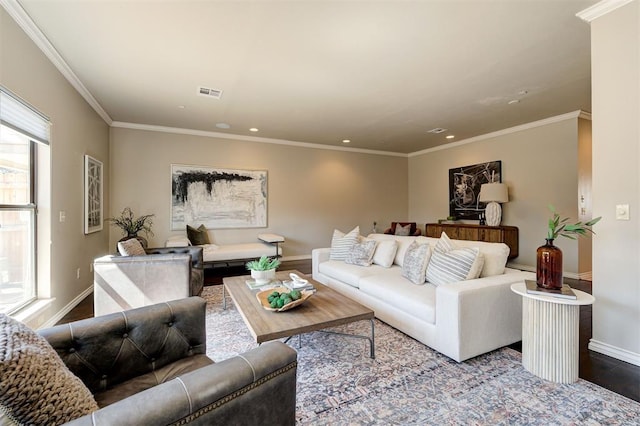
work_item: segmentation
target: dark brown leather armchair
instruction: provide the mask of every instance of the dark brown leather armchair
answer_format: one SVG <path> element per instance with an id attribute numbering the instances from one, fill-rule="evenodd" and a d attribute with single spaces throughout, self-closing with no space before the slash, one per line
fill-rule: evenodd
<path id="1" fill-rule="evenodd" d="M 201 425 L 222 424 L 295 424 L 295 412 L 297 355 L 292 348 L 278 341 L 265 344 L 235 357 L 216 363 L 206 356 L 205 301 L 198 297 L 191 297 L 57 326 L 39 331 L 50 343 L 73 373 L 81 379 L 94 395 L 101 409 L 67 424 L 74 425 L 159 425 L 192 423 Z"/>
<path id="2" fill-rule="evenodd" d="M 417 228 L 417 226 L 416 222 L 392 222 L 391 227 L 386 229 L 383 234 L 388 234 L 395 235 L 396 227 L 397 225 L 404 226 L 410 225 L 410 230 L 409 235 L 412 236 L 420 236 L 421 234 L 421 229 Z"/>

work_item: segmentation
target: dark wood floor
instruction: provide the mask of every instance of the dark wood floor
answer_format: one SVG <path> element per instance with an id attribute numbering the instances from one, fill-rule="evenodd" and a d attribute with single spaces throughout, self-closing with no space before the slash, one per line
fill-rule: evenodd
<path id="1" fill-rule="evenodd" d="M 640 367 L 588 350 L 588 344 L 592 334 L 592 309 L 590 305 L 580 307 L 580 363 L 579 376 L 584 379 L 636 401 L 640 402 Z M 205 285 L 221 285 L 223 276 L 232 276 L 243 275 L 247 273 L 243 265 L 233 267 L 209 269 L 205 270 Z M 93 299 L 89 296 L 78 305 L 58 323 L 61 324 L 81 319 L 93 317 Z M 279 269 L 296 269 L 305 274 L 311 274 L 311 260 L 302 260 L 300 261 L 285 261 Z M 565 281 L 572 287 L 592 294 L 592 283 L 588 281 L 582 281 L 566 279 Z M 521 352 L 521 344 L 517 343 L 509 346 Z"/>

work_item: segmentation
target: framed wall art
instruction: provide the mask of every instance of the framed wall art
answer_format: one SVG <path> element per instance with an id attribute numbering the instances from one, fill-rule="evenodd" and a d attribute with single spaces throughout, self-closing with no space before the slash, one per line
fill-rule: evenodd
<path id="1" fill-rule="evenodd" d="M 501 161 L 494 161 L 462 167 L 449 169 L 449 204 L 450 208 L 449 215 L 457 219 L 474 220 L 478 220 L 481 212 L 484 212 L 486 205 L 479 201 L 479 197 L 481 185 L 485 183 L 501 182 Z"/>
<path id="2" fill-rule="evenodd" d="M 209 229 L 221 228 L 258 228 L 267 226 L 267 171 L 212 168 L 208 167 L 171 164 L 171 230 L 184 229 L 186 225 L 198 226 L 203 223 Z"/>
<path id="3" fill-rule="evenodd" d="M 99 231 L 103 229 L 103 163 L 88 155 L 84 155 L 84 233 L 88 234 Z"/>

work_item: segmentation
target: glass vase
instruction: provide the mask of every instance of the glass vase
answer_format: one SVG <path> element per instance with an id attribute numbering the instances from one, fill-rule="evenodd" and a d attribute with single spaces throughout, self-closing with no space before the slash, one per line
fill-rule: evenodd
<path id="1" fill-rule="evenodd" d="M 553 239 L 546 239 L 546 244 L 537 249 L 536 281 L 538 286 L 547 289 L 561 289 L 563 284 L 563 256 L 562 252 L 557 246 L 553 245 Z"/>

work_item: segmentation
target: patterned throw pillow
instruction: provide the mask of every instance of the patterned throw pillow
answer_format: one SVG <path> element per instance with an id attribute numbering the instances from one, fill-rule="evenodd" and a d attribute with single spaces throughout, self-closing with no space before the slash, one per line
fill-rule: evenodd
<path id="1" fill-rule="evenodd" d="M 56 352 L 46 340 L 25 325 L 3 314 L 0 314 L 0 401 L 1 409 L 8 418 L 19 424 L 48 425 L 56 425 L 65 423 L 97 410 L 98 406 L 89 390 L 80 379 L 68 369 Z"/>
<path id="2" fill-rule="evenodd" d="M 395 233 L 395 235 L 400 236 L 409 236 L 410 234 L 411 224 L 406 224 L 408 225 L 403 226 L 399 224 L 396 224 Z"/>
<path id="3" fill-rule="evenodd" d="M 424 284 L 425 280 L 425 272 L 431 256 L 431 247 L 427 244 L 419 244 L 414 241 L 407 249 L 404 257 L 402 269 L 402 276 L 408 279 L 415 284 Z"/>
<path id="4" fill-rule="evenodd" d="M 139 240 L 135 238 L 130 239 L 125 241 L 118 242 L 117 246 L 119 251 L 120 255 L 125 256 L 131 256 L 146 255 L 145 251 Z"/>
<path id="5" fill-rule="evenodd" d="M 435 247 L 426 272 L 426 276 L 427 282 L 438 285 L 462 281 L 477 278 L 481 273 L 484 262 L 484 258 L 478 248 L 457 248 L 443 231 L 440 239 Z"/>
<path id="6" fill-rule="evenodd" d="M 345 260 L 345 263 L 357 265 L 362 266 L 371 266 L 373 258 L 377 243 L 375 240 L 364 240 L 353 245 L 351 251 L 348 256 Z"/>
<path id="7" fill-rule="evenodd" d="M 395 240 L 383 240 L 378 242 L 372 259 L 373 263 L 381 266 L 385 268 L 390 268 L 393 264 L 397 249 L 398 249 L 398 242 Z"/>
<path id="8" fill-rule="evenodd" d="M 336 229 L 333 234 L 332 238 L 330 254 L 330 260 L 346 260 L 354 244 L 358 243 L 359 231 L 359 226 L 356 226 L 355 228 L 346 234 Z"/>
<path id="9" fill-rule="evenodd" d="M 192 227 L 188 225 L 186 227 L 187 236 L 192 245 L 205 245 L 211 243 L 209 237 L 206 227 L 202 223 L 197 229 Z"/>

